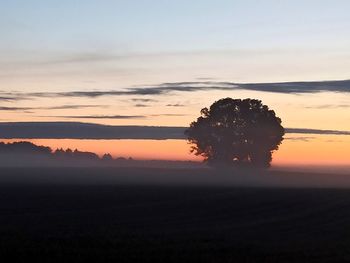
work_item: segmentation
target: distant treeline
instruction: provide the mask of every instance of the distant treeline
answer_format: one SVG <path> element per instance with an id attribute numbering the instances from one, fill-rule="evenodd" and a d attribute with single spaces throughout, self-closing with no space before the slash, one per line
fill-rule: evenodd
<path id="1" fill-rule="evenodd" d="M 36 145 L 30 142 L 23 141 L 19 142 L 8 143 L 0 142 L 0 164 L 8 166 L 9 165 L 35 165 L 39 164 L 41 165 L 50 164 L 48 165 L 57 164 L 63 165 L 68 164 L 96 164 L 100 162 L 127 161 L 131 161 L 132 157 L 128 159 L 121 157 L 115 159 L 109 154 L 104 154 L 102 158 L 101 158 L 96 154 L 92 152 L 83 152 L 76 149 L 75 150 L 67 149 L 59 149 L 53 150 L 49 147 L 41 146 Z"/>
<path id="2" fill-rule="evenodd" d="M 85 152 L 77 150 L 67 149 L 62 149 L 62 148 L 54 150 L 49 147 L 36 145 L 30 142 L 24 141 L 8 143 L 0 142 L 0 166 L 17 167 L 22 167 L 33 166 L 37 167 L 46 166 L 131 166 L 172 167 L 189 167 L 201 165 L 198 163 L 187 161 L 172 161 L 144 160 L 145 161 L 138 160 L 134 160 L 130 157 L 126 158 L 123 157 L 113 158 L 108 152 L 101 157 L 92 152 Z"/>

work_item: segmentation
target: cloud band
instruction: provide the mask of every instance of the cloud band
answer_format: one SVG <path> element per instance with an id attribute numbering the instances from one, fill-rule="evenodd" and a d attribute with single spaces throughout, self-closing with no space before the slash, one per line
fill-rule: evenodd
<path id="1" fill-rule="evenodd" d="M 32 139 L 36 138 L 49 139 L 151 139 L 155 140 L 176 139 L 186 139 L 184 133 L 185 127 L 167 127 L 145 126 L 113 126 L 76 122 L 10 122 L 8 123 L 0 123 L 0 138 L 7 139 Z M 350 135 L 349 131 L 325 130 L 294 128 L 287 128 L 285 133 L 302 134 L 345 135 Z"/>

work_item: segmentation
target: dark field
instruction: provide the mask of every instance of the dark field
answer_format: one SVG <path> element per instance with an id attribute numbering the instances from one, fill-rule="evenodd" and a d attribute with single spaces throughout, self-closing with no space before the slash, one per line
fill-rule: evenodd
<path id="1" fill-rule="evenodd" d="M 32 259 L 48 262 L 62 262 L 67 261 L 82 262 L 88 260 L 99 262 L 182 262 L 337 262 L 350 261 L 350 189 L 338 188 L 321 176 L 320 183 L 312 187 L 308 183 L 301 188 L 303 180 L 296 183 L 291 178 L 307 175 L 299 174 L 286 175 L 288 184 L 280 183 L 280 187 L 275 187 L 282 179 L 271 179 L 282 175 L 275 171 L 272 175 L 261 174 L 271 185 L 253 184 L 255 176 L 243 181 L 227 179 L 227 177 L 212 177 L 218 172 L 205 170 L 181 170 L 113 168 L 55 168 L 36 169 L 2 168 L 0 179 L 0 255 L 2 259 L 19 260 L 23 262 Z M 174 179 L 179 172 L 181 180 Z M 338 181 L 345 180 L 343 176 Z M 199 183 L 202 177 L 204 183 Z"/>

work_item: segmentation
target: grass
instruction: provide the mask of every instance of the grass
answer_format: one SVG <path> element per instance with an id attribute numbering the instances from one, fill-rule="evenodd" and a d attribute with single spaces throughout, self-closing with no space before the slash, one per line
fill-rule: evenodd
<path id="1" fill-rule="evenodd" d="M 324 188 L 253 187 L 230 184 L 209 184 L 197 185 L 193 183 L 173 184 L 171 180 L 161 184 L 149 183 L 145 180 L 139 183 L 124 179 L 133 176 L 144 179 L 159 170 L 101 169 L 82 168 L 68 169 L 22 169 L 1 169 L 0 190 L 0 258 L 23 261 L 31 259 L 49 262 L 73 261 L 80 262 L 91 260 L 106 262 L 112 261 L 121 262 L 342 262 L 350 259 L 350 189 Z M 162 170 L 163 175 L 182 172 Z M 182 171 L 184 173 L 204 173 L 204 171 Z M 66 180 L 57 180 L 60 174 Z M 105 180 L 93 180 L 94 176 Z M 114 176 L 113 181 L 107 179 Z"/>

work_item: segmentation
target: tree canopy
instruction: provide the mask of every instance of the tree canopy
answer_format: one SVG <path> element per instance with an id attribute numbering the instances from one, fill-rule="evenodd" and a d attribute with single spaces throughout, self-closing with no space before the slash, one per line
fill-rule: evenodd
<path id="1" fill-rule="evenodd" d="M 259 100 L 255 99 L 239 99 L 225 98 L 217 101 L 212 104 L 209 109 L 204 107 L 201 111 L 201 116 L 195 121 L 191 123 L 189 128 L 185 132 L 189 141 L 192 145 L 191 150 L 194 154 L 203 156 L 208 163 L 214 165 L 237 165 L 239 166 L 248 165 L 256 167 L 269 167 L 272 160 L 272 151 L 277 150 L 283 139 L 284 129 L 281 124 L 281 119 L 277 117 L 274 111 L 270 109 Z"/>

